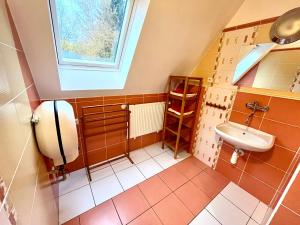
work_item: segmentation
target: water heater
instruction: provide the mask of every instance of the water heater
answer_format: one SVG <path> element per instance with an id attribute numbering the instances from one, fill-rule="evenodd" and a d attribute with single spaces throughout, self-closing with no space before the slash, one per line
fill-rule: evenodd
<path id="1" fill-rule="evenodd" d="M 53 160 L 55 166 L 61 166 L 73 161 L 77 158 L 79 154 L 78 145 L 78 140 L 76 126 L 76 122 L 72 106 L 71 104 L 65 101 L 61 100 L 56 100 L 54 101 L 46 101 L 39 105 L 34 112 L 32 120 L 34 125 L 35 134 L 37 142 L 38 147 L 41 153 L 47 157 Z"/>

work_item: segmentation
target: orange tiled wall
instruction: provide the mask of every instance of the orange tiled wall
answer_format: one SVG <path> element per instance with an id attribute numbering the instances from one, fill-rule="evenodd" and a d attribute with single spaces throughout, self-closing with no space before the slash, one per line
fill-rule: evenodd
<path id="1" fill-rule="evenodd" d="M 272 221 L 271 220 L 271 225 L 281 225 L 285 224 L 292 225 L 299 225 L 300 223 L 300 191 L 299 193 L 300 187 L 300 175 L 298 172 L 298 174 L 292 185 L 275 215 Z"/>
<path id="2" fill-rule="evenodd" d="M 89 164 L 94 164 L 119 155 L 124 153 L 125 145 L 126 141 L 124 138 L 124 132 L 120 131 L 116 131 L 105 135 L 100 135 L 86 139 L 87 150 L 88 152 Z M 135 104 L 139 104 L 165 101 L 167 94 L 161 93 L 159 94 L 128 95 L 124 96 L 110 96 L 98 97 L 86 98 L 66 99 L 73 107 L 76 118 L 80 117 L 82 113 L 81 111 L 82 107 L 87 106 L 109 104 L 124 103 Z M 132 150 L 140 148 L 154 143 L 160 141 L 161 137 L 161 133 L 153 133 L 145 135 L 130 140 L 130 149 Z M 78 125 L 78 134 L 80 149 L 80 154 L 78 158 L 73 162 L 69 163 L 67 167 L 69 171 L 72 171 L 80 169 L 84 167 L 83 155 L 82 148 L 82 134 Z"/>
<path id="3" fill-rule="evenodd" d="M 271 203 L 274 208 L 275 203 L 282 192 L 286 182 L 294 170 L 299 157 L 300 133 L 300 101 L 274 97 L 244 93 L 239 92 L 236 97 L 230 119 L 230 121 L 243 124 L 251 111 L 245 107 L 246 102 L 257 101 L 262 105 L 267 105 L 271 108 L 267 113 L 257 112 L 250 126 L 276 136 L 275 146 L 270 151 L 263 153 L 247 152 L 244 156 L 239 158 L 237 165 L 234 166 L 229 163 L 233 148 L 227 143 L 223 143 L 216 169 L 222 173 L 227 177 L 255 196 L 267 204 Z"/>
<path id="4" fill-rule="evenodd" d="M 47 225 L 54 225 L 58 224 L 58 210 L 55 192 L 54 194 L 43 158 L 38 152 L 33 135 L 30 121 L 33 110 L 37 107 L 40 102 L 39 96 L 36 90 L 26 58 L 11 16 L 7 6 L 4 0 L 0 0 L 0 16 L 1 20 L 0 45 L 0 122 L 1 126 L 0 131 L 0 176 L 9 188 L 5 191 L 0 188 L 0 215 L 6 215 L 6 207 L 2 207 L 1 202 L 4 196 L 9 207 L 14 207 L 17 213 L 17 220 L 16 224 Z M 9 224 L 4 221 L 6 216 L 1 218 L 0 224 Z M 11 219 L 10 223 L 15 224 Z"/>

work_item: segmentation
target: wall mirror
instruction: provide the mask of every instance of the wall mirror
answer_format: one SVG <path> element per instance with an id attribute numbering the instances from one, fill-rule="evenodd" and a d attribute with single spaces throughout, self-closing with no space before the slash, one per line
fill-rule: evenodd
<path id="1" fill-rule="evenodd" d="M 232 84 L 237 85 L 240 87 L 247 87 L 269 89 L 274 90 L 300 93 L 300 40 L 291 44 L 283 45 L 278 45 L 274 43 L 262 43 L 253 45 L 243 46 L 241 47 L 239 55 L 239 62 L 237 66 L 233 77 Z"/>

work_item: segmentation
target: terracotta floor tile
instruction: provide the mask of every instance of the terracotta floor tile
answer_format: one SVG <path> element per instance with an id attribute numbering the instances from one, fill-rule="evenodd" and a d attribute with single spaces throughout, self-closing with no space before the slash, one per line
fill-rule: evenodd
<path id="1" fill-rule="evenodd" d="M 175 168 L 187 178 L 190 179 L 197 175 L 198 174 L 207 167 L 206 166 L 205 164 L 204 164 L 199 160 L 193 157 L 189 157 L 188 159 L 184 160 L 179 163 L 175 165 Z"/>
<path id="2" fill-rule="evenodd" d="M 297 215 L 293 213 L 293 212 L 282 206 L 280 206 L 273 219 L 270 224 L 273 225 L 299 225 L 300 219 L 300 217 Z"/>
<path id="3" fill-rule="evenodd" d="M 253 177 L 246 173 L 244 173 L 239 184 L 241 188 L 242 188 L 266 204 L 269 204 L 274 195 L 276 191 L 259 180 Z"/>
<path id="4" fill-rule="evenodd" d="M 247 163 L 245 170 L 247 172 L 251 175 L 257 178 L 267 184 L 271 186 L 275 189 L 277 189 L 281 181 L 285 174 L 284 172 L 278 169 L 268 165 L 259 160 L 256 159 L 250 156 L 250 157 Z"/>
<path id="5" fill-rule="evenodd" d="M 238 183 L 240 177 L 242 173 L 242 171 L 236 167 L 220 158 L 219 159 L 217 163 L 216 170 L 221 173 L 226 177 L 232 181 L 236 183 Z"/>
<path id="6" fill-rule="evenodd" d="M 134 188 L 129 189 L 126 191 L 113 198 L 114 203 L 118 213 L 120 217 L 123 224 L 126 224 L 134 219 L 140 215 L 144 212 L 149 208 L 149 205 L 147 201 L 144 197 L 142 193 L 137 186 L 132 187 Z"/>
<path id="7" fill-rule="evenodd" d="M 76 217 L 64 223 L 63 225 L 80 225 L 79 217 L 80 216 Z"/>
<path id="8" fill-rule="evenodd" d="M 300 191 L 299 193 L 300 187 L 300 174 L 298 174 L 292 185 L 287 194 L 284 200 L 283 204 L 297 213 L 300 214 Z"/>
<path id="9" fill-rule="evenodd" d="M 172 193 L 173 194 L 171 194 L 156 205 L 153 208 L 156 213 L 164 225 L 182 225 L 187 224 L 192 220 L 193 216 L 190 212 L 178 198 Z"/>
<path id="10" fill-rule="evenodd" d="M 99 225 L 97 224 L 106 225 L 121 225 L 121 223 L 117 213 L 113 204 L 112 200 L 109 200 L 88 211 L 80 215 L 80 225 Z"/>
<path id="11" fill-rule="evenodd" d="M 217 171 L 211 168 L 206 168 L 204 172 L 205 172 L 210 176 L 219 184 L 224 186 L 225 187 L 230 181 L 229 179 L 224 176 L 224 175 Z"/>
<path id="12" fill-rule="evenodd" d="M 162 180 L 166 183 L 169 188 L 173 191 L 175 190 L 188 181 L 188 179 L 184 176 L 173 166 L 169 168 L 158 174 Z"/>
<path id="13" fill-rule="evenodd" d="M 154 209 L 150 209 L 144 213 L 128 224 L 131 225 L 160 225 L 162 224 L 157 216 L 153 210 Z"/>
<path id="14" fill-rule="evenodd" d="M 154 176 L 149 179 L 139 184 L 139 187 L 142 192 L 152 207 L 154 205 L 165 197 L 169 194 L 171 193 L 171 191 L 165 183 L 161 180 L 159 176 Z"/>
<path id="15" fill-rule="evenodd" d="M 176 196 L 180 199 L 189 210 L 195 215 L 196 215 L 209 203 L 211 199 L 194 184 L 190 181 L 185 184 L 175 191 Z"/>
<path id="16" fill-rule="evenodd" d="M 220 183 L 220 181 L 219 181 L 212 176 L 205 172 L 201 172 L 199 175 L 195 176 L 192 180 L 192 182 L 206 194 L 210 197 L 212 198 L 218 194 L 226 185 L 225 183 Z"/>

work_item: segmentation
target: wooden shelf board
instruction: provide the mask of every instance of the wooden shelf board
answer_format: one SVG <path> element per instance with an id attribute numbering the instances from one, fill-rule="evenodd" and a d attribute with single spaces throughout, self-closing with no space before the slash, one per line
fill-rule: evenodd
<path id="1" fill-rule="evenodd" d="M 167 111 L 167 115 L 168 114 L 174 117 L 179 118 L 180 118 L 180 115 L 178 115 L 169 111 Z M 183 118 L 189 118 L 194 116 L 194 112 L 188 115 L 183 116 Z"/>
<path id="2" fill-rule="evenodd" d="M 168 139 L 167 139 L 163 142 L 174 151 L 175 151 L 176 139 L 177 138 L 170 138 Z M 178 151 L 183 150 L 187 147 L 188 147 L 189 143 L 185 141 L 185 140 L 181 138 L 179 141 Z"/>
<path id="3" fill-rule="evenodd" d="M 180 100 L 182 101 L 184 99 L 183 96 L 180 96 L 172 95 L 170 92 L 169 97 L 173 99 Z M 190 97 L 186 97 L 185 100 L 187 101 L 194 100 L 198 98 L 198 95 L 197 95 Z"/>

